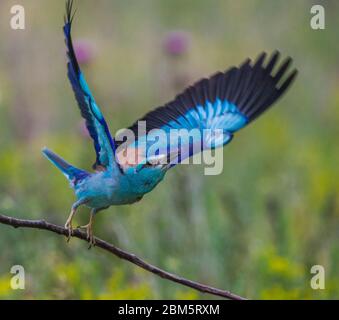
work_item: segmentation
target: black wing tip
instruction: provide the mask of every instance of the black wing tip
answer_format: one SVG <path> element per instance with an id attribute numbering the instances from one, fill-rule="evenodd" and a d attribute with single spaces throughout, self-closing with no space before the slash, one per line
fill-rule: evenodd
<path id="1" fill-rule="evenodd" d="M 248 117 L 249 121 L 252 121 L 274 104 L 287 90 L 295 80 L 298 73 L 298 71 L 295 67 L 291 72 L 289 70 L 294 60 L 289 56 L 285 57 L 282 61 L 280 50 L 276 50 L 271 53 L 267 63 L 265 63 L 267 53 L 265 52 L 261 53 L 251 67 L 251 85 L 247 86 L 246 91 L 248 91 L 238 95 L 246 97 L 234 102 L 238 104 L 239 109 Z"/>
<path id="2" fill-rule="evenodd" d="M 65 23 L 63 28 L 65 37 L 65 41 L 67 48 L 67 53 L 69 61 L 68 65 L 68 69 L 69 69 L 73 68 L 76 75 L 80 75 L 80 69 L 74 50 L 72 41 L 71 30 L 74 17 L 76 13 L 76 9 L 74 9 L 74 1 L 72 0 L 67 0 L 65 4 L 66 9 L 66 13 L 64 17 Z"/>
<path id="3" fill-rule="evenodd" d="M 249 61 L 252 63 L 251 67 L 253 68 L 258 67 L 263 69 L 267 71 L 273 72 L 275 65 L 276 67 L 279 63 L 281 65 L 280 69 L 284 67 L 287 70 L 289 66 L 293 63 L 293 59 L 289 56 L 285 57 L 282 61 L 281 59 L 281 55 L 282 56 L 280 51 L 276 49 L 276 50 L 272 51 L 270 54 L 264 51 L 260 53 L 254 61 L 254 62 L 249 58 L 246 59 L 241 65 L 241 66 L 245 64 Z"/>
<path id="4" fill-rule="evenodd" d="M 297 70 L 296 68 L 292 70 L 286 78 L 285 80 L 280 86 L 278 90 L 282 93 L 288 89 L 290 87 L 297 77 L 299 73 L 298 68 Z"/>
<path id="5" fill-rule="evenodd" d="M 293 63 L 293 58 L 287 55 L 280 63 L 280 53 L 277 49 L 272 55 L 272 57 L 265 69 L 269 74 L 272 78 L 274 82 L 276 90 L 282 91 L 282 88 L 285 88 L 285 90 L 289 87 L 296 78 L 299 72 L 297 68 L 292 69 L 292 71 L 289 71 Z M 275 66 L 279 66 L 276 72 L 273 70 Z M 270 70 L 269 65 L 272 64 L 272 68 Z"/>
<path id="6" fill-rule="evenodd" d="M 254 63 L 253 68 L 258 68 L 262 67 L 267 55 L 267 53 L 265 52 L 263 52 L 259 54 L 256 59 Z"/>
<path id="7" fill-rule="evenodd" d="M 73 9 L 74 5 L 74 0 L 67 0 L 65 4 L 66 9 L 66 13 L 64 17 L 64 22 L 70 26 L 71 26 L 77 9 Z"/>

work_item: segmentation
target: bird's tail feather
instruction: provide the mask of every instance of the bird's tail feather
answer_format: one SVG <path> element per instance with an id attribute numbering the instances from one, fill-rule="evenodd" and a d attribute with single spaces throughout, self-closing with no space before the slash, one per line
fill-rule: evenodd
<path id="1" fill-rule="evenodd" d="M 75 183 L 85 178 L 89 175 L 89 173 L 83 170 L 77 168 L 71 165 L 59 156 L 47 148 L 43 148 L 42 151 L 43 155 L 50 161 L 71 181 Z"/>

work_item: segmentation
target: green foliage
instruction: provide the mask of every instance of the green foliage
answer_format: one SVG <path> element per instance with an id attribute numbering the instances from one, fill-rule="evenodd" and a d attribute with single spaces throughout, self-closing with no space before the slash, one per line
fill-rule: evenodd
<path id="1" fill-rule="evenodd" d="M 339 296 L 339 232 L 339 148 L 339 84 L 337 75 L 339 50 L 337 38 L 338 20 L 334 15 L 339 3 L 326 1 L 327 29 L 315 32 L 309 27 L 310 1 L 197 1 L 100 1 L 100 6 L 92 1 L 78 1 L 78 9 L 74 27 L 74 39 L 85 37 L 95 46 L 95 59 L 83 69 L 112 130 L 127 126 L 149 109 L 172 98 L 182 82 L 190 82 L 233 64 L 239 64 L 247 56 L 254 56 L 264 49 L 268 51 L 278 48 L 286 55 L 291 55 L 300 74 L 294 86 L 276 106 L 255 123 L 239 133 L 224 151 L 224 170 L 219 176 L 203 176 L 202 166 L 181 166 L 170 172 L 162 184 L 140 202 L 132 206 L 115 207 L 99 214 L 95 224 L 95 234 L 142 257 L 160 267 L 188 278 L 229 290 L 250 298 L 277 299 L 314 299 L 335 298 Z M 81 133 L 81 121 L 66 76 L 62 33 L 63 0 L 48 4 L 41 0 L 29 0 L 27 4 L 27 30 L 21 33 L 12 31 L 2 23 L 0 30 L 1 43 L 0 60 L 0 213 L 27 218 L 44 218 L 59 224 L 64 224 L 74 197 L 63 176 L 42 157 L 40 150 L 45 144 L 79 167 L 89 169 L 94 159 L 92 142 Z M 193 299 L 209 297 L 156 277 L 129 264 L 95 249 L 88 251 L 86 244 L 74 239 L 68 244 L 60 237 L 42 231 L 16 230 L 0 225 L 0 298 L 37 299 L 149 299 L 166 298 Z M 190 33 L 190 50 L 180 58 L 167 56 L 162 46 L 166 32 L 179 29 Z M 26 271 L 26 290 L 16 291 L 9 289 L 10 269 L 13 264 L 22 264 Z M 316 264 L 324 265 L 326 272 L 326 290 L 310 289 L 310 267 Z M 0 6 L 1 21 L 7 21 L 11 0 L 2 0 Z M 85 224 L 88 218 L 87 209 L 81 209 L 74 224 Z"/>

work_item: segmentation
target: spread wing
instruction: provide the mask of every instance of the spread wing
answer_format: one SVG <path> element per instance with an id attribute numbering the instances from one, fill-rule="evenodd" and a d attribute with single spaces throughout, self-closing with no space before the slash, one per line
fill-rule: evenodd
<path id="1" fill-rule="evenodd" d="M 261 53 L 254 64 L 249 58 L 239 67 L 233 67 L 225 72 L 219 72 L 207 79 L 203 79 L 188 88 L 172 101 L 148 113 L 132 125 L 129 130 L 121 132 L 115 139 L 116 145 L 120 147 L 128 132 L 133 132 L 136 137 L 136 141 L 127 145 L 127 150 L 137 150 L 136 166 L 143 161 L 145 166 L 158 166 L 161 159 L 165 159 L 171 163 L 162 167 L 168 168 L 201 151 L 222 146 L 230 142 L 235 132 L 249 124 L 276 102 L 289 87 L 297 75 L 297 70 L 287 72 L 292 60 L 289 56 L 277 67 L 280 53 L 275 51 L 266 64 L 266 53 Z M 192 130 L 192 139 L 181 140 L 178 145 L 178 140 L 170 138 L 170 132 L 182 129 Z M 145 121 L 146 129 L 142 135 L 138 134 L 138 125 L 141 121 Z M 152 141 L 156 140 L 159 147 L 156 153 L 149 153 L 152 147 Z"/>
<path id="2" fill-rule="evenodd" d="M 83 118 L 86 120 L 86 125 L 90 135 L 93 140 L 96 154 L 96 161 L 93 166 L 94 169 L 100 169 L 110 167 L 117 167 L 115 160 L 115 145 L 104 117 L 92 94 L 80 69 L 73 47 L 71 33 L 72 23 L 74 15 L 73 8 L 73 0 L 68 0 L 66 3 L 66 10 L 65 23 L 63 29 L 65 37 L 65 41 L 67 48 L 68 62 L 67 66 L 68 70 L 68 76 Z"/>

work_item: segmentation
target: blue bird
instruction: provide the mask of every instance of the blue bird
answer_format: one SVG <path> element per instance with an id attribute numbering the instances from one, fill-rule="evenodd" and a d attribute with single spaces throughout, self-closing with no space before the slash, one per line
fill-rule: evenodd
<path id="1" fill-rule="evenodd" d="M 93 233 L 93 221 L 96 213 L 113 205 L 131 204 L 138 201 L 161 181 L 168 170 L 196 153 L 224 146 L 230 142 L 236 132 L 249 124 L 275 103 L 290 86 L 297 74 L 297 70 L 288 71 L 292 60 L 289 56 L 277 67 L 280 54 L 276 50 L 266 62 L 266 53 L 261 53 L 254 63 L 248 59 L 238 67 L 233 67 L 224 72 L 218 72 L 210 77 L 201 80 L 186 89 L 172 101 L 148 113 L 138 121 L 112 138 L 104 117 L 91 92 L 77 61 L 72 42 L 71 32 L 74 15 L 72 0 L 67 0 L 65 22 L 63 27 L 68 57 L 68 76 L 83 118 L 86 120 L 86 126 L 93 141 L 96 154 L 96 160 L 93 166 L 94 172 L 89 172 L 78 168 L 68 163 L 59 156 L 46 148 L 42 150 L 43 154 L 66 176 L 75 192 L 77 200 L 72 206 L 71 211 L 65 225 L 69 232 L 68 241 L 72 234 L 72 221 L 77 209 L 83 204 L 91 209 L 89 224 L 79 228 L 86 229 L 90 246 L 95 244 Z M 194 130 L 193 137 L 199 140 L 187 140 L 174 144 L 170 138 L 172 130 Z M 145 123 L 144 130 L 140 130 L 140 123 Z M 155 139 L 158 147 L 153 152 Z M 129 134 L 135 138 L 129 139 Z"/>

